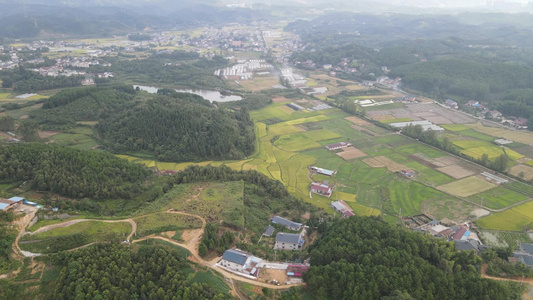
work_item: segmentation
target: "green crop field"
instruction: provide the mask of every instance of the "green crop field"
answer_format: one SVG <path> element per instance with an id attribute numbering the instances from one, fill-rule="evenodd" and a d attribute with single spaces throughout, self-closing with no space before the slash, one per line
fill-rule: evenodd
<path id="1" fill-rule="evenodd" d="M 528 197 L 524 195 L 505 188 L 500 186 L 493 189 L 477 194 L 468 198 L 475 203 L 481 203 L 483 200 L 483 205 L 493 209 L 499 209 L 504 208 L 508 206 L 528 199 Z"/>
<path id="2" fill-rule="evenodd" d="M 195 217 L 170 213 L 162 212 L 149 215 L 142 216 L 134 218 L 134 220 L 137 224 L 137 232 L 139 236 L 143 236 L 168 231 L 174 231 L 186 229 L 200 228 L 202 224 L 201 220 Z"/>
<path id="3" fill-rule="evenodd" d="M 273 125 L 268 127 L 268 132 L 274 135 L 281 135 L 286 134 L 295 133 L 303 131 L 303 130 L 293 125 L 288 124 L 286 122 L 275 124 Z"/>
<path id="4" fill-rule="evenodd" d="M 481 133 L 472 129 L 466 129 L 468 130 L 464 130 L 457 133 L 458 134 L 462 136 L 467 136 L 471 137 L 484 141 L 488 141 L 490 142 L 494 140 L 495 138 L 491 136 Z"/>
<path id="5" fill-rule="evenodd" d="M 480 147 L 490 147 L 492 146 L 497 147 L 492 144 L 488 142 L 484 141 L 476 140 L 456 140 L 458 141 L 453 141 L 453 144 L 462 149 L 468 149 Z"/>
<path id="6" fill-rule="evenodd" d="M 296 119 L 285 122 L 286 124 L 291 125 L 298 125 L 302 124 L 318 122 L 328 120 L 330 118 L 325 115 L 315 115 L 317 116 L 313 116 L 304 118 Z"/>
<path id="7" fill-rule="evenodd" d="M 481 219 L 475 222 L 482 228 L 485 229 L 501 230 L 516 231 L 522 231 L 526 226 L 530 225 L 533 221 L 533 202 L 526 203 L 503 212 L 497 213 Z"/>
<path id="8" fill-rule="evenodd" d="M 379 210 L 356 203 L 352 202 L 347 202 L 348 205 L 353 209 L 354 213 L 360 216 L 378 216 L 382 213 Z"/>
<path id="9" fill-rule="evenodd" d="M 394 207 L 395 211 L 399 213 L 401 208 L 401 215 L 414 215 L 420 213 L 421 204 L 426 200 L 445 197 L 446 195 L 434 189 L 425 186 L 419 183 L 411 181 L 405 182 L 395 181 L 391 181 L 389 185 L 390 198 Z"/>
<path id="10" fill-rule="evenodd" d="M 294 134 L 282 135 L 274 143 L 275 146 L 283 150 L 289 151 L 298 152 L 309 149 L 321 147 L 321 145 L 312 139 L 308 138 L 307 136 L 302 133 L 296 133 Z"/>
<path id="11" fill-rule="evenodd" d="M 447 184 L 438 187 L 438 189 L 449 194 L 460 197 L 466 197 L 474 195 L 491 189 L 497 186 L 480 178 L 472 176 Z"/>
<path id="12" fill-rule="evenodd" d="M 484 155 L 482 154 L 487 154 L 489 159 L 493 159 L 505 153 L 508 155 L 511 160 L 516 160 L 524 157 L 524 156 L 514 151 L 509 149 L 505 149 L 505 151 L 500 147 L 494 145 L 492 146 L 484 146 L 473 148 L 471 148 L 461 151 L 461 153 L 467 156 L 471 157 L 475 159 L 479 159 Z"/>
<path id="13" fill-rule="evenodd" d="M 302 133 L 302 135 L 306 136 L 306 137 L 315 141 L 329 140 L 337 138 L 341 138 L 342 136 L 330 130 L 324 129 L 318 129 L 320 130 L 307 131 Z"/>
<path id="14" fill-rule="evenodd" d="M 454 131 L 455 132 L 459 131 L 468 130 L 469 128 L 468 126 L 461 124 L 449 124 L 447 125 L 439 125 L 442 127 L 450 131 Z"/>
<path id="15" fill-rule="evenodd" d="M 414 143 L 416 144 L 411 144 L 395 148 L 394 150 L 401 153 L 406 154 L 415 154 L 417 153 L 422 154 L 430 158 L 437 158 L 445 156 L 449 155 L 448 154 L 442 151 L 423 145 L 424 144 Z"/>

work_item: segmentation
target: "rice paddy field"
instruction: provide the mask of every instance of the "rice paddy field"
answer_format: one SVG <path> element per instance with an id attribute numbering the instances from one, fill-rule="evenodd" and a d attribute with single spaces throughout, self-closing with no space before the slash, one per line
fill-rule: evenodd
<path id="1" fill-rule="evenodd" d="M 149 166 L 155 166 L 161 170 L 181 170 L 191 165 L 224 165 L 237 170 L 256 170 L 283 183 L 292 194 L 332 213 L 330 206 L 331 201 L 343 199 L 350 205 L 357 215 L 381 215 L 388 221 L 396 220 L 400 214 L 404 216 L 426 213 L 437 218 L 447 217 L 458 222 L 464 221 L 477 207 L 465 200 L 480 203 L 491 209 L 499 209 L 530 199 L 526 195 L 494 184 L 477 175 L 484 170 L 444 152 L 400 135 L 386 131 L 364 120 L 351 116 L 336 108 L 319 111 L 293 110 L 280 100 L 264 108 L 250 113 L 256 124 L 257 152 L 245 160 L 237 161 L 214 161 L 179 163 L 153 161 L 125 155 L 119 157 Z M 465 124 L 444 125 L 448 134 L 462 138 L 452 139 L 453 144 L 470 156 L 479 157 L 484 153 L 489 154 L 490 160 L 505 152 L 514 161 L 525 157 L 519 153 L 492 143 L 493 137 Z M 333 187 L 333 193 L 330 198 L 308 192 L 312 181 L 325 182 Z M 324 146 L 342 141 L 352 143 L 351 148 L 328 151 Z M 309 169 L 312 165 L 337 172 L 332 176 L 311 174 Z M 401 175 L 399 171 L 411 171 L 415 174 L 412 179 Z M 182 208 L 201 215 L 208 214 L 189 207 Z M 483 225 L 487 224 L 486 218 L 479 221 Z M 219 214 L 217 219 L 229 219 Z M 523 216 L 520 224 L 527 223 Z M 201 198 L 209 199 L 203 192 Z M 228 206 L 237 202 L 230 200 Z M 515 229 L 522 225 L 508 227 Z"/>
<path id="2" fill-rule="evenodd" d="M 481 219 L 476 222 L 481 228 L 486 229 L 498 230 L 515 231 L 523 231 L 524 229 L 531 228 L 533 221 L 533 202 L 529 202 L 502 212 L 493 214 L 487 217 Z"/>

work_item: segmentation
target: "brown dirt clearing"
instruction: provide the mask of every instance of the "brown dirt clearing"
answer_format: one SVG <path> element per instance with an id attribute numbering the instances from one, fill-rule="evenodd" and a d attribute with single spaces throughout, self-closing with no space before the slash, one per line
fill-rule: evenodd
<path id="1" fill-rule="evenodd" d="M 343 118 L 346 120 L 356 125 L 360 126 L 364 126 L 371 125 L 370 123 L 364 120 L 354 116 L 350 117 Z"/>
<path id="2" fill-rule="evenodd" d="M 342 149 L 344 150 L 341 152 L 336 153 L 337 155 L 346 160 L 349 160 L 362 157 L 367 156 L 365 153 L 358 149 L 354 147 L 347 147 Z"/>
<path id="3" fill-rule="evenodd" d="M 383 156 L 378 156 L 378 157 L 363 159 L 363 162 L 370 166 L 371 167 L 378 168 L 383 167 L 387 167 L 388 170 L 392 172 L 397 172 L 402 170 L 411 171 L 407 167 L 401 164 L 395 162 Z"/>
<path id="4" fill-rule="evenodd" d="M 466 169 L 458 165 L 449 165 L 449 166 L 438 168 L 435 169 L 456 179 L 459 179 L 470 176 L 475 174 L 475 172 L 471 170 Z"/>

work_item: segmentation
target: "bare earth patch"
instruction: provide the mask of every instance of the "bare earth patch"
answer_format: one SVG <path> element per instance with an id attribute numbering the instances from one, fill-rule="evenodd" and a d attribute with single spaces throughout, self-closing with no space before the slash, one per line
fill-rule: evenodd
<path id="1" fill-rule="evenodd" d="M 521 164 L 524 164 L 530 161 L 531 159 L 532 158 L 525 157 L 524 158 L 518 159 L 517 162 Z"/>
<path id="2" fill-rule="evenodd" d="M 474 171 L 466 169 L 458 165 L 450 165 L 448 166 L 435 169 L 437 170 L 452 177 L 456 179 L 460 179 L 466 177 L 474 175 L 475 173 Z"/>
<path id="3" fill-rule="evenodd" d="M 275 269 L 261 268 L 260 272 L 259 273 L 259 277 L 260 281 L 264 282 L 265 280 L 269 280 L 269 282 L 272 280 L 277 280 L 279 283 L 284 284 L 287 280 L 286 270 Z"/>
<path id="4" fill-rule="evenodd" d="M 59 132 L 53 131 L 39 131 L 38 133 L 40 138 L 43 139 L 45 139 L 56 135 L 60 133 Z"/>
<path id="5" fill-rule="evenodd" d="M 435 160 L 440 162 L 444 164 L 445 166 L 457 164 L 461 161 L 459 159 L 452 156 L 446 156 L 444 157 L 436 158 Z"/>
<path id="6" fill-rule="evenodd" d="M 383 156 L 380 156 L 376 157 L 364 159 L 363 158 L 363 162 L 364 162 L 371 167 L 375 167 L 377 168 L 382 167 L 386 167 L 389 171 L 393 172 L 397 172 L 402 170 L 411 171 L 410 169 L 403 165 L 395 162 Z"/>
<path id="7" fill-rule="evenodd" d="M 367 156 L 365 153 L 358 149 L 352 146 L 353 147 L 348 147 L 341 149 L 344 151 L 340 152 L 335 153 L 342 158 L 346 160 L 349 160 L 362 157 Z"/>
<path id="8" fill-rule="evenodd" d="M 277 98 L 273 98 L 272 101 L 275 103 L 280 103 L 289 102 L 291 101 L 287 98 L 283 97 L 275 97 Z"/>
<path id="9" fill-rule="evenodd" d="M 471 212 L 471 214 L 477 216 L 475 217 L 480 218 L 482 217 L 490 214 L 491 213 L 487 210 L 483 209 L 478 208 L 480 209 L 475 209 L 475 210 Z"/>
<path id="10" fill-rule="evenodd" d="M 372 117 L 372 119 L 379 121 L 395 119 L 395 116 L 393 115 L 388 114 L 384 115 L 377 115 Z"/>
<path id="11" fill-rule="evenodd" d="M 356 125 L 361 126 L 371 125 L 370 123 L 364 120 L 354 116 L 350 117 L 343 118 L 346 120 Z"/>

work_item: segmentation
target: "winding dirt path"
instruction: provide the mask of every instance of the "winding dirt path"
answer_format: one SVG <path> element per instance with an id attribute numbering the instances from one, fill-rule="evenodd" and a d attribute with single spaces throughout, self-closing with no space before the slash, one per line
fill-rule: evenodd
<path id="1" fill-rule="evenodd" d="M 156 235 L 150 235 L 131 241 L 131 243 L 137 243 L 149 239 L 159 239 L 186 249 L 191 253 L 189 260 L 208 267 L 222 274 L 231 284 L 232 294 L 237 297 L 241 298 L 233 283 L 234 280 L 251 284 L 255 286 L 265 287 L 277 290 L 284 290 L 294 286 L 301 286 L 305 283 L 280 286 L 278 286 L 246 278 L 217 267 L 215 265 L 219 259 L 217 256 L 210 261 L 205 260 L 198 255 L 198 250 L 207 222 L 203 217 L 196 215 L 170 209 L 165 213 L 174 214 L 178 214 L 197 218 L 201 220 L 202 224 L 201 228 L 188 230 L 186 231 L 189 238 L 183 243 L 164 237 Z M 45 226 L 40 228 L 31 234 L 36 234 L 48 231 L 54 229 L 68 227 L 81 222 L 99 222 L 112 223 L 127 222 L 131 224 L 132 230 L 128 238 L 128 242 L 134 236 L 137 230 L 137 223 L 131 218 L 119 220 L 85 219 L 79 219 L 68 221 L 62 223 Z M 19 243 L 19 239 L 25 231 L 26 226 L 29 224 L 35 213 L 30 217 L 29 215 L 27 222 L 20 230 L 16 240 L 13 246 L 14 251 L 21 260 L 25 257 L 20 253 Z M 94 244 L 94 243 L 89 244 L 68 250 L 70 252 L 84 248 Z"/>
<path id="2" fill-rule="evenodd" d="M 483 264 L 481 268 L 482 273 L 482 277 L 484 278 L 501 281 L 509 281 L 522 283 L 526 283 L 532 286 L 533 286 L 533 278 L 522 278 L 516 277 L 508 278 L 496 277 L 490 276 L 486 274 L 486 270 L 488 266 L 487 264 Z"/>
<path id="3" fill-rule="evenodd" d="M 128 236 L 127 238 L 128 242 L 133 236 L 136 232 L 137 228 L 137 224 L 136 223 L 133 219 L 129 218 L 130 219 L 118 220 L 113 220 L 91 219 L 77 219 L 69 221 L 62 223 L 45 226 L 40 228 L 34 232 L 30 233 L 33 235 L 51 230 L 58 228 L 63 228 L 67 227 L 83 222 L 94 222 L 115 223 L 128 222 L 132 226 L 132 230 Z M 17 245 L 18 245 L 18 240 L 16 241 Z"/>

